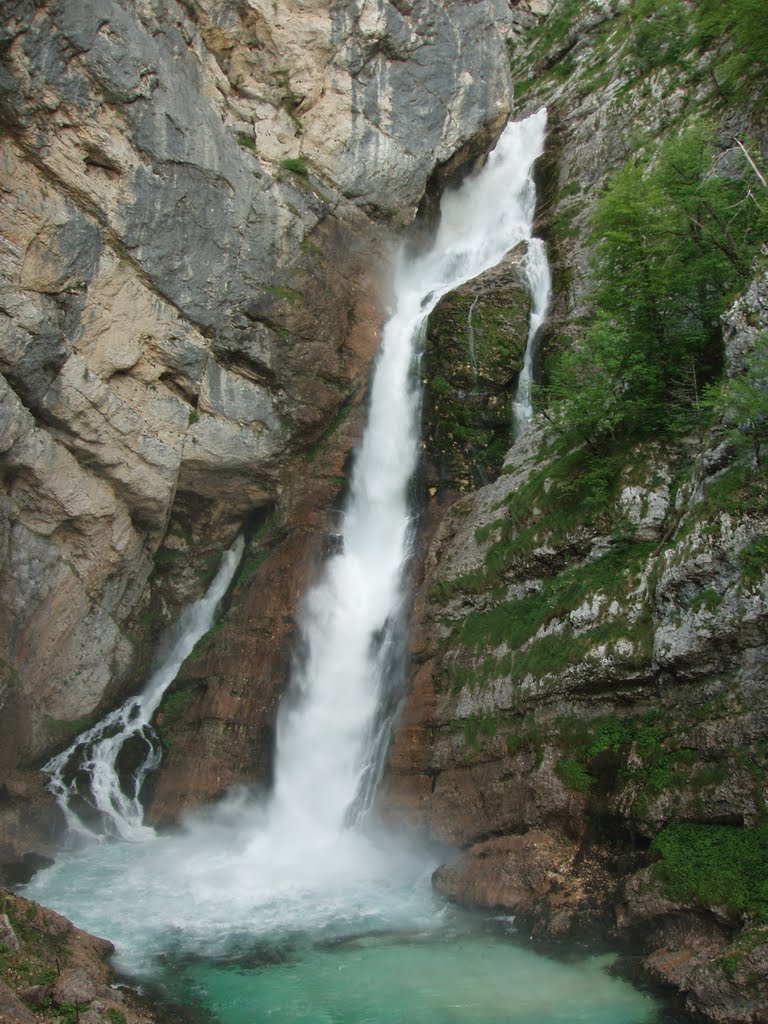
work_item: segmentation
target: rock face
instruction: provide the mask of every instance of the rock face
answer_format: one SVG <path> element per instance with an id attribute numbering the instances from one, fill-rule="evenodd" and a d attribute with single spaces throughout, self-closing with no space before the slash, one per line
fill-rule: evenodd
<path id="1" fill-rule="evenodd" d="M 488 482 L 499 473 L 510 441 L 510 407 L 526 347 L 530 310 L 530 290 L 525 273 L 525 242 L 506 256 L 499 264 L 442 298 L 429 318 L 422 369 L 426 382 L 424 435 L 429 461 L 426 480 L 442 500 L 454 493 L 461 493 Z"/>
<path id="2" fill-rule="evenodd" d="M 275 4 L 226 0 L 32 3 L 11 3 L 1 30 L 2 297 L 0 301 L 0 587 L 0 661 L 3 722 L 0 763 L 4 773 L 39 761 L 141 680 L 145 650 L 182 604 L 201 592 L 201 578 L 241 525 L 273 511 L 284 535 L 296 506 L 330 503 L 339 486 L 322 477 L 338 474 L 360 426 L 357 412 L 378 334 L 390 224 L 409 224 L 436 165 L 471 158 L 488 146 L 508 115 L 510 75 L 492 0 L 467 5 L 449 0 Z M 283 618 L 293 617 L 301 573 L 286 556 Z M 288 544 L 303 559 L 325 521 L 320 515 L 296 526 L 302 541 Z M 331 470 L 305 458 L 332 433 L 338 446 Z M 271 677 L 250 682 L 270 694 L 284 682 Z M 349 430 L 333 429 L 349 412 Z"/>
<path id="3" fill-rule="evenodd" d="M 114 973 L 105 962 L 114 949 L 111 943 L 81 931 L 60 915 L 4 890 L 0 890 L 0 940 L 5 948 L 0 976 L 0 1020 L 28 1024 L 39 1022 L 57 1022 L 76 1005 L 78 1017 L 84 1024 L 113 1024 L 117 1020 L 128 1024 L 151 1024 L 158 1019 L 154 1011 L 134 991 L 114 985 Z"/>
<path id="4" fill-rule="evenodd" d="M 628 939 L 644 950 L 646 972 L 684 994 L 688 1010 L 715 1022 L 752 1022 L 765 1019 L 768 995 L 761 965 L 767 940 L 763 916 L 736 906 L 735 883 L 720 897 L 674 883 L 673 855 L 695 860 L 699 843 L 753 842 L 761 849 L 768 793 L 766 664 L 768 657 L 768 565 L 763 554 L 768 533 L 768 498 L 764 469 L 717 430 L 671 444 L 630 438 L 601 462 L 586 446 L 567 451 L 539 424 L 511 448 L 499 479 L 442 507 L 434 500 L 429 511 L 434 533 L 426 550 L 415 608 L 412 685 L 391 750 L 383 811 L 415 822 L 428 835 L 456 844 L 464 853 L 435 873 L 435 887 L 459 903 L 510 910 L 531 935 Z M 555 274 L 555 302 L 543 337 L 540 371 L 546 381 L 548 363 L 589 314 L 592 273 L 588 218 L 609 171 L 622 165 L 640 137 L 652 148 L 665 129 L 662 117 L 681 124 L 690 103 L 710 103 L 703 77 L 681 85 L 666 66 L 653 73 L 647 90 L 633 87 L 630 25 L 624 4 L 593 4 L 569 21 L 560 8 L 534 42 L 518 44 L 512 63 L 525 113 L 546 102 L 553 133 L 539 173 L 539 231 L 546 237 Z M 767 325 L 765 259 L 757 259 L 753 281 L 723 317 L 727 372 L 738 375 Z M 768 148 L 763 122 L 747 105 L 723 119 L 722 146 L 726 148 L 735 124 L 749 128 L 765 159 Z"/>

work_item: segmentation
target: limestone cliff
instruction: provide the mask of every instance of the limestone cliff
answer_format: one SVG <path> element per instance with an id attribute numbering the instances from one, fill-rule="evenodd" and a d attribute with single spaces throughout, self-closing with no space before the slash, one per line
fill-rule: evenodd
<path id="1" fill-rule="evenodd" d="M 347 453 L 359 432 L 359 410 L 386 296 L 378 283 L 388 260 L 390 225 L 407 225 L 439 165 L 471 158 L 486 148 L 508 114 L 510 76 L 494 4 L 428 0 L 411 3 L 232 0 L 19 3 L 6 4 L 1 32 L 2 290 L 0 329 L 1 540 L 0 657 L 3 717 L 0 758 L 11 841 L 28 820 L 35 777 L 7 773 L 33 766 L 141 680 L 152 641 L 183 603 L 199 592 L 219 553 L 243 524 L 255 528 L 269 514 L 294 555 L 279 554 L 280 571 L 248 569 L 240 590 L 259 595 L 276 583 L 275 617 L 256 602 L 240 649 L 251 701 L 268 704 L 285 679 L 280 644 L 289 631 L 297 594 Z M 223 682 L 222 694 L 241 693 L 242 666 Z M 251 714 L 243 750 L 261 727 Z M 227 699 L 217 697 L 217 714 L 230 721 Z M 203 790 L 213 792 L 230 778 L 223 772 Z M 271 654 L 254 654 L 268 637 Z M 197 761 L 206 739 L 195 739 Z"/>

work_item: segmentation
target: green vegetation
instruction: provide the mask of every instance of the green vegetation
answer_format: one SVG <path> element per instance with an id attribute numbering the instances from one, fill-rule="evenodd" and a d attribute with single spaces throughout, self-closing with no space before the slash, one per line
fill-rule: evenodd
<path id="1" fill-rule="evenodd" d="M 71 720 L 62 720 L 49 716 L 45 716 L 45 730 L 54 742 L 63 744 L 91 727 L 101 717 L 96 713 Z"/>
<path id="2" fill-rule="evenodd" d="M 747 583 L 754 583 L 762 581 L 768 573 L 768 536 L 763 534 L 755 538 L 742 549 L 739 556 L 739 561 L 742 577 Z"/>
<path id="3" fill-rule="evenodd" d="M 235 579 L 235 586 L 242 586 L 248 583 L 271 552 L 275 537 L 276 518 L 273 512 L 267 514 L 263 520 L 247 539 L 247 545 Z"/>
<path id="4" fill-rule="evenodd" d="M 295 158 L 286 158 L 280 161 L 280 167 L 285 170 L 300 176 L 308 176 L 308 167 L 305 160 L 299 157 Z"/>
<path id="5" fill-rule="evenodd" d="M 254 152 L 256 151 L 256 143 L 254 137 L 244 132 L 238 132 L 236 135 L 236 141 L 241 148 L 245 148 Z"/>
<path id="6" fill-rule="evenodd" d="M 743 372 L 735 375 L 718 386 L 711 389 L 707 397 L 709 402 L 725 422 L 729 439 L 739 446 L 751 448 L 757 467 L 761 464 L 762 447 L 768 440 L 768 333 L 763 332 L 757 339 L 755 347 L 746 360 Z"/>
<path id="7" fill-rule="evenodd" d="M 323 431 L 315 442 L 308 446 L 305 450 L 304 457 L 307 462 L 314 462 L 332 436 L 338 431 L 348 418 L 353 408 L 353 403 L 350 398 L 346 398 L 339 407 L 333 419 Z"/>
<path id="8" fill-rule="evenodd" d="M 662 857 L 655 867 L 655 875 L 662 881 L 666 894 L 672 899 L 695 902 L 709 906 L 721 906 L 750 915 L 759 922 L 768 922 L 768 826 L 742 827 L 681 822 L 667 825 L 654 840 L 653 847 Z"/>
<path id="9" fill-rule="evenodd" d="M 690 602 L 690 608 L 695 611 L 705 608 L 709 612 L 714 613 L 719 607 L 723 600 L 723 596 L 711 587 L 697 594 Z"/>
<path id="10" fill-rule="evenodd" d="M 584 765 L 576 761 L 569 758 L 561 758 L 556 765 L 556 773 L 565 786 L 570 789 L 580 792 L 585 792 L 591 787 L 593 780 Z"/>
<path id="11" fill-rule="evenodd" d="M 164 747 L 169 748 L 172 744 L 172 738 L 188 709 L 195 699 L 199 697 L 203 691 L 203 687 L 197 683 L 173 689 L 165 694 L 156 715 L 154 724 L 158 735 Z"/>
<path id="12" fill-rule="evenodd" d="M 126 1018 L 124 1013 L 114 1008 L 108 1008 L 106 1012 L 109 1020 L 111 1024 L 126 1024 Z"/>
<path id="13" fill-rule="evenodd" d="M 88 1003 L 84 1003 L 71 1001 L 66 1001 L 59 1004 L 57 1008 L 60 1024 L 79 1024 L 80 1018 L 80 1011 L 84 1010 L 88 1007 Z"/>
<path id="14" fill-rule="evenodd" d="M 657 69 L 680 61 L 689 50 L 692 43 L 687 5 L 681 0 L 634 0 L 627 11 L 631 24 L 632 51 L 640 74 L 647 74 Z"/>
<path id="15" fill-rule="evenodd" d="M 437 464 L 436 478 L 449 490 L 467 491 L 498 476 L 510 443 L 510 401 L 517 373 L 521 367 L 528 330 L 529 297 L 527 288 L 519 283 L 500 284 L 491 294 L 461 289 L 444 297 L 430 316 L 422 364 L 427 383 L 424 408 L 424 432 L 432 461 Z"/>
<path id="16" fill-rule="evenodd" d="M 487 611 L 469 613 L 460 627 L 457 640 L 464 645 L 478 647 L 495 646 L 503 642 L 512 648 L 519 648 L 544 625 L 553 619 L 562 617 L 575 608 L 588 596 L 595 593 L 612 594 L 624 589 L 630 589 L 650 550 L 649 544 L 624 547 L 611 551 L 601 558 L 578 567 L 566 569 L 546 582 L 540 591 L 517 600 L 500 603 Z"/>
<path id="17" fill-rule="evenodd" d="M 695 29 L 694 42 L 702 50 L 713 52 L 714 71 L 720 93 L 725 98 L 741 99 L 755 92 L 758 105 L 764 106 L 768 97 L 768 21 L 763 0 L 728 0 L 727 4 L 719 0 L 698 0 L 692 7 Z M 754 87 L 761 84 L 759 92 Z"/>
<path id="18" fill-rule="evenodd" d="M 276 298 L 291 303 L 304 302 L 305 300 L 301 292 L 293 288 L 283 285 L 273 284 L 268 287 L 267 291 Z"/>
<path id="19" fill-rule="evenodd" d="M 703 414 L 702 390 L 721 373 L 722 352 L 719 317 L 749 275 L 752 258 L 768 231 L 768 194 L 753 196 L 745 180 L 712 173 L 716 165 L 712 125 L 697 122 L 661 146 L 652 167 L 630 160 L 613 178 L 592 213 L 595 253 L 594 316 L 581 339 L 558 359 L 544 394 L 551 422 L 573 443 L 581 439 L 595 451 L 608 447 L 618 437 L 631 434 L 635 438 L 663 429 L 670 433 L 690 431 Z"/>

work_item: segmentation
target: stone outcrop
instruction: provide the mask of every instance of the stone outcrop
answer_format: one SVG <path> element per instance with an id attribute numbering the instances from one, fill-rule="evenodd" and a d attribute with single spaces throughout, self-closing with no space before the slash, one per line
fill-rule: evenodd
<path id="1" fill-rule="evenodd" d="M 0 941 L 5 948 L 0 972 L 0 1020 L 25 1024 L 60 1021 L 66 1013 L 75 1013 L 82 1024 L 114 1024 L 117 1020 L 130 1024 L 150 1024 L 158 1020 L 155 1011 L 133 990 L 115 984 L 115 975 L 106 960 L 115 951 L 111 943 L 81 931 L 60 915 L 4 890 L 0 890 Z"/>
<path id="2" fill-rule="evenodd" d="M 3 721 L 0 768 L 34 765 L 141 681 L 148 649 L 182 604 L 200 593 L 212 562 L 240 527 L 272 511 L 284 535 L 298 506 L 310 510 L 288 547 L 298 558 L 319 547 L 338 473 L 360 430 L 359 406 L 378 337 L 391 226 L 410 223 L 436 165 L 456 166 L 485 150 L 508 116 L 510 76 L 493 4 L 427 0 L 405 5 L 384 2 L 245 4 L 225 0 L 41 3 L 12 2 L 0 31 L 3 206 L 0 315 L 0 505 L 0 662 Z M 282 554 L 285 578 L 280 617 L 291 620 L 304 571 Z M 310 455 L 332 435 L 337 448 L 327 467 Z M 284 675 L 248 680 L 269 695 L 284 685 Z"/>
<path id="3" fill-rule="evenodd" d="M 427 484 L 442 500 L 489 482 L 500 471 L 510 440 L 510 407 L 526 347 L 530 310 L 530 290 L 525 271 L 526 246 L 523 242 L 494 267 L 445 296 L 430 315 L 421 367 L 426 383 L 424 426 L 424 441 L 428 453 Z"/>

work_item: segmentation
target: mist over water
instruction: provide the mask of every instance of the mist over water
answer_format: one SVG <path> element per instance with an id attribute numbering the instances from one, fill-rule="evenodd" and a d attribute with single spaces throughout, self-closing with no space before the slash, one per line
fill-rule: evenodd
<path id="1" fill-rule="evenodd" d="M 512 972 L 518 950 L 497 936 L 476 935 L 474 919 L 433 896 L 429 876 L 446 853 L 380 828 L 368 812 L 385 751 L 388 725 L 379 708 L 402 682 L 408 566 L 414 533 L 407 490 L 419 456 L 418 348 L 427 315 L 444 294 L 497 263 L 509 249 L 530 235 L 535 199 L 531 170 L 543 147 L 546 113 L 543 109 L 525 121 L 508 126 L 483 170 L 443 197 L 440 224 L 429 251 L 397 265 L 392 315 L 385 327 L 372 383 L 367 426 L 355 462 L 341 528 L 341 545 L 304 601 L 299 650 L 289 698 L 279 716 L 274 793 L 261 803 L 246 792 L 231 794 L 217 806 L 188 815 L 176 832 L 160 835 L 133 816 L 135 805 L 129 801 L 126 826 L 111 829 L 126 841 L 87 843 L 35 877 L 25 892 L 117 944 L 117 966 L 136 977 L 159 977 L 177 994 L 194 992 L 204 1007 L 227 1024 L 259 1020 L 380 1024 L 525 1019 L 528 1024 L 582 1020 L 597 1024 L 641 1024 L 654 1018 L 651 1002 L 628 986 L 592 968 L 579 1015 L 574 1015 L 575 974 L 556 998 L 546 984 L 525 1018 L 512 1017 L 504 1008 L 515 993 L 497 979 L 511 976 L 520 986 L 528 967 Z M 461 971 L 471 968 L 476 979 L 473 991 L 459 985 Z M 493 988 L 479 962 L 493 962 L 498 984 Z M 524 952 L 540 966 L 554 963 Z"/>

